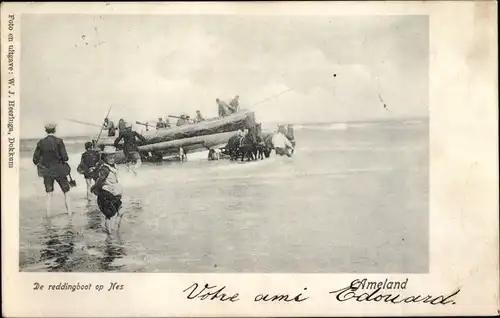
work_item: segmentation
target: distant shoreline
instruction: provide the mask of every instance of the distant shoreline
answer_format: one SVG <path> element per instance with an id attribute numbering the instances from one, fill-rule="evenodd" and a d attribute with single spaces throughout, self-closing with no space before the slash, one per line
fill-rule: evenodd
<path id="1" fill-rule="evenodd" d="M 319 125 L 336 124 L 349 124 L 372 123 L 394 122 L 405 121 L 413 121 L 411 120 L 420 121 L 428 121 L 430 117 L 397 117 L 399 118 L 380 119 L 364 120 L 342 121 L 336 121 L 314 122 L 294 122 L 292 123 L 284 121 L 272 121 L 264 122 L 265 125 L 292 124 L 294 125 L 307 126 Z M 88 138 L 92 137 L 88 135 L 57 135 L 61 138 L 79 139 Z M 34 137 L 21 137 L 20 140 L 23 141 L 37 140 L 44 137 L 44 133 L 41 133 L 40 136 Z"/>

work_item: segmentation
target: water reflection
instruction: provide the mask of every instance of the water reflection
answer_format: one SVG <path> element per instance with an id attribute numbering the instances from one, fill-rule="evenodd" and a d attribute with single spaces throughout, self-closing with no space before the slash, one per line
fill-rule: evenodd
<path id="1" fill-rule="evenodd" d="M 101 216 L 101 212 L 99 210 L 95 210 L 93 211 L 89 211 L 87 214 L 87 224 L 86 229 L 97 230 L 101 228 L 102 220 Z"/>
<path id="2" fill-rule="evenodd" d="M 75 250 L 75 238 L 76 234 L 70 221 L 65 227 L 61 228 L 54 226 L 49 222 L 45 224 L 45 234 L 43 238 L 40 260 L 45 263 L 48 271 L 71 271 L 72 264 L 71 257 Z"/>
<path id="3" fill-rule="evenodd" d="M 104 247 L 103 256 L 99 261 L 100 269 L 103 271 L 115 271 L 120 269 L 124 267 L 125 265 L 114 264 L 116 260 L 121 259 L 126 255 L 125 249 L 121 237 L 117 234 L 112 236 L 111 235 L 107 237 L 104 243 Z"/>

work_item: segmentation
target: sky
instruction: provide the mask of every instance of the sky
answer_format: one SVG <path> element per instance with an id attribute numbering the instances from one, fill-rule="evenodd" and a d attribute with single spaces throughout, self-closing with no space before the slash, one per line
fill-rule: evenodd
<path id="1" fill-rule="evenodd" d="M 160 116 L 175 115 L 185 112 L 193 116 L 198 108 L 205 117 L 217 117 L 216 97 L 227 101 L 239 94 L 241 107 L 255 111 L 258 121 L 296 123 L 357 121 L 428 116 L 429 55 L 428 48 L 428 19 L 423 16 L 279 16 L 132 15 L 24 15 L 22 19 L 21 48 L 21 138 L 32 138 L 44 135 L 44 123 L 56 122 L 59 135 L 81 135 L 95 132 L 96 128 L 70 122 L 66 118 L 99 124 L 112 105 L 110 118 L 116 122 L 120 117 L 128 121 L 153 121 Z M 263 103 L 259 102 L 287 90 L 288 92 Z M 379 94 L 391 111 L 384 110 Z"/>

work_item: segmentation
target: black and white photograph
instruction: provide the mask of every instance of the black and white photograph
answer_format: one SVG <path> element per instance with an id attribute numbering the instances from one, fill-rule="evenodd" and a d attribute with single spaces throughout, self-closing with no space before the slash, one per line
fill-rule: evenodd
<path id="1" fill-rule="evenodd" d="M 392 316 L 493 315 L 499 312 L 498 109 L 498 47 L 496 1 L 369 2 L 315 2 L 1 3 L 1 153 L 2 316 L 10 317 L 175 317 Z"/>
<path id="2" fill-rule="evenodd" d="M 24 14 L 22 20 L 19 71 L 23 82 L 20 89 L 19 208 L 19 271 L 25 272 L 248 273 L 427 273 L 429 269 L 429 21 L 426 15 L 362 15 L 282 16 L 250 15 Z"/>

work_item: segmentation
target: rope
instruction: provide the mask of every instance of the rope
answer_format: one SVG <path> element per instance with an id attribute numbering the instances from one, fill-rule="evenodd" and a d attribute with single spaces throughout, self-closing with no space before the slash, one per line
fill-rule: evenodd
<path id="1" fill-rule="evenodd" d="M 280 96 L 289 92 L 293 90 L 293 88 L 290 88 L 286 90 L 279 93 L 266 98 L 258 102 L 253 104 L 251 107 L 253 107 L 257 108 L 256 105 L 261 104 L 272 99 Z"/>

